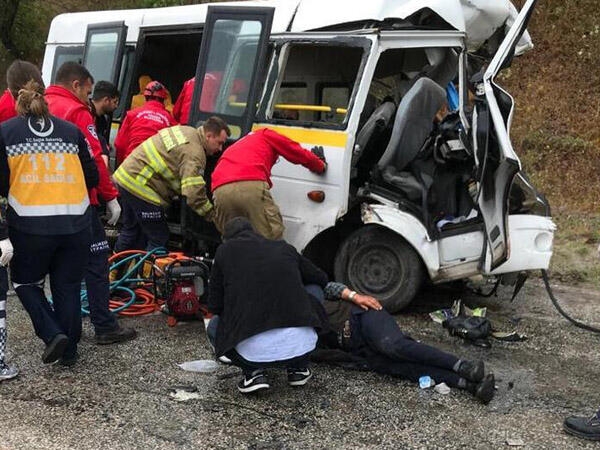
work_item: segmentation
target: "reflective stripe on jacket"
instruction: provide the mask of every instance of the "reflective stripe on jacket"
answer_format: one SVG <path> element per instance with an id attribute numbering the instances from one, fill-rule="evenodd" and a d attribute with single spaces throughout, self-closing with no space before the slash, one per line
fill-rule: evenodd
<path id="1" fill-rule="evenodd" d="M 89 218 L 85 218 L 90 203 L 87 190 L 98 183 L 98 172 L 89 152 L 87 143 L 83 135 L 74 125 L 51 116 L 47 117 L 26 116 L 12 119 L 0 126 L 0 156 L 9 175 L 8 195 L 9 213 L 9 226 L 35 234 L 70 234 L 89 226 Z"/>
<path id="2" fill-rule="evenodd" d="M 182 195 L 186 196 L 188 205 L 196 212 L 209 220 L 212 216 L 212 205 L 207 197 L 205 183 L 203 176 L 206 164 L 205 139 L 202 130 L 187 126 L 179 125 L 163 129 L 137 147 L 133 151 L 113 174 L 115 182 L 136 197 L 153 204 L 168 208 L 173 197 Z"/>

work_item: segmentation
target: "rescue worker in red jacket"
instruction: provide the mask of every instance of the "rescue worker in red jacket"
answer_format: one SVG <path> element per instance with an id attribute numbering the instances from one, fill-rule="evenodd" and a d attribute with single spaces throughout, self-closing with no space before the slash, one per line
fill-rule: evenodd
<path id="1" fill-rule="evenodd" d="M 315 147 L 310 151 L 303 148 L 296 142 L 268 128 L 264 128 L 247 135 L 227 149 L 220 158 L 212 175 L 212 186 L 215 211 L 215 225 L 222 235 L 226 223 L 235 217 L 241 216 L 247 218 L 259 234 L 271 239 L 281 239 L 284 231 L 283 221 L 278 207 L 274 202 L 269 191 L 272 186 L 270 177 L 272 168 L 280 156 L 295 164 L 300 164 L 316 174 L 323 174 L 326 170 L 327 166 L 322 147 Z"/>
<path id="2" fill-rule="evenodd" d="M 123 209 L 122 227 L 115 248 L 117 252 L 132 249 L 153 249 L 166 246 L 169 236 L 169 230 L 164 211 L 171 203 L 174 196 L 185 196 L 188 204 L 195 212 L 206 220 L 211 221 L 213 216 L 213 207 L 207 196 L 203 175 L 206 164 L 206 157 L 220 152 L 230 132 L 226 123 L 218 117 L 210 117 L 200 128 L 178 125 L 163 129 L 136 148 L 114 173 L 114 178 L 119 187 Z"/>
<path id="3" fill-rule="evenodd" d="M 195 76 L 185 82 L 179 95 L 174 105 L 173 111 L 173 115 L 175 120 L 182 124 L 188 124 L 191 105 L 192 99 L 195 83 Z"/>
<path id="4" fill-rule="evenodd" d="M 16 116 L 16 105 L 13 94 L 11 93 L 9 89 L 6 89 L 0 98 L 0 123 L 9 119 Z"/>
<path id="5" fill-rule="evenodd" d="M 94 116 L 91 111 L 88 98 L 92 92 L 93 77 L 85 67 L 75 62 L 66 62 L 56 72 L 56 84 L 48 87 L 45 94 L 51 114 L 75 124 L 85 136 L 90 146 L 99 174 L 98 190 L 90 189 L 90 199 L 92 215 L 91 224 L 92 241 L 85 276 L 90 314 L 90 319 L 95 328 L 96 344 L 111 344 L 136 338 L 136 331 L 131 328 L 121 327 L 109 308 L 109 266 L 108 259 L 110 250 L 103 225 L 98 214 L 99 196 L 105 201 L 110 225 L 115 225 L 121 213 L 121 208 L 118 202 L 118 191 L 112 182 L 106 165 L 102 157 L 103 152 L 97 133 Z"/>
<path id="6" fill-rule="evenodd" d="M 168 91 L 159 81 L 150 81 L 144 90 L 145 104 L 126 113 L 115 139 L 116 160 L 117 166 L 123 162 L 132 151 L 147 139 L 155 134 L 160 130 L 177 124 L 178 123 L 173 117 L 170 112 L 166 110 L 164 103 L 168 96 Z"/>
<path id="7" fill-rule="evenodd" d="M 199 106 L 202 111 L 213 111 L 222 82 L 223 72 L 218 71 L 206 72 L 199 102 Z M 173 108 L 173 115 L 176 121 L 182 124 L 189 124 L 190 113 L 193 94 L 195 86 L 195 76 L 185 82 Z M 245 102 L 248 90 L 246 82 L 242 79 L 235 79 L 228 94 L 228 98 L 236 101 Z"/>
<path id="8" fill-rule="evenodd" d="M 33 64 L 26 61 L 16 60 L 8 67 L 6 75 L 6 80 L 8 87 L 0 98 L 0 123 L 17 116 L 16 107 L 16 99 L 18 95 L 18 91 L 30 80 L 37 82 L 40 86 L 44 86 L 39 69 Z"/>

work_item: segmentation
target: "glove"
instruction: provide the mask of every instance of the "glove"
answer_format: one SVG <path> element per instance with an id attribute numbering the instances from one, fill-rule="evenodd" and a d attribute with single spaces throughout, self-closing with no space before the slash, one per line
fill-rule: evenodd
<path id="1" fill-rule="evenodd" d="M 324 154 L 324 150 L 322 146 L 314 146 L 311 150 L 311 152 L 321 160 L 321 161 L 326 162 L 325 156 Z"/>
<path id="2" fill-rule="evenodd" d="M 14 253 L 13 247 L 11 241 L 7 238 L 0 241 L 0 266 L 7 266 L 12 258 Z"/>
<path id="3" fill-rule="evenodd" d="M 324 150 L 322 146 L 314 146 L 311 150 L 311 152 L 321 160 L 324 164 L 324 168 L 322 172 L 322 173 L 326 172 L 327 168 L 327 162 L 324 154 Z"/>
<path id="4" fill-rule="evenodd" d="M 107 214 L 107 223 L 112 226 L 116 225 L 121 213 L 121 208 L 118 202 L 117 198 L 111 200 L 106 204 Z"/>

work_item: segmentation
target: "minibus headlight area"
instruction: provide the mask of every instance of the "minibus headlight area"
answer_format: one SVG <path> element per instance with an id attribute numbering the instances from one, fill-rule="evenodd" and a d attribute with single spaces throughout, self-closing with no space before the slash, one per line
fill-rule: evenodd
<path id="1" fill-rule="evenodd" d="M 552 234 L 547 232 L 539 232 L 535 238 L 534 242 L 536 250 L 540 252 L 548 252 L 552 250 Z"/>

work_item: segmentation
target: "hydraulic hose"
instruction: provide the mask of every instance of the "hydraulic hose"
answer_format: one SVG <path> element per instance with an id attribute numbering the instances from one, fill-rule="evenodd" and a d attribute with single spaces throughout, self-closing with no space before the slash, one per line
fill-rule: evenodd
<path id="1" fill-rule="evenodd" d="M 151 251 L 129 250 L 114 254 L 109 259 L 110 266 L 109 271 L 117 270 L 122 267 L 128 267 L 127 271 L 117 280 L 110 283 L 110 292 L 109 307 L 111 311 L 123 316 L 135 316 L 152 313 L 159 311 L 164 302 L 160 299 L 156 299 L 148 285 L 150 281 L 143 278 L 138 278 L 137 275 L 147 260 L 155 256 L 170 256 L 165 248 L 158 248 Z M 82 290 L 81 294 L 82 308 L 82 316 L 89 315 L 89 311 L 86 290 Z M 117 291 L 126 295 L 112 295 Z"/>
<path id="2" fill-rule="evenodd" d="M 576 320 L 571 317 L 562 309 L 557 300 L 552 290 L 549 282 L 549 278 L 546 270 L 542 269 L 542 276 L 547 292 L 553 304 L 560 314 L 570 322 L 577 327 L 589 331 L 596 333 L 600 333 L 600 329 L 583 323 Z"/>

